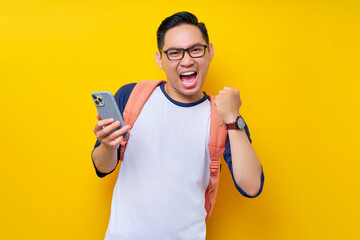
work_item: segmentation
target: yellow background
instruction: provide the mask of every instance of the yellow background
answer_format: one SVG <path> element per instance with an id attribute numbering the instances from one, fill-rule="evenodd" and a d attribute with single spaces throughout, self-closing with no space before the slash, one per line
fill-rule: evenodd
<path id="1" fill-rule="evenodd" d="M 108 90 L 114 92 L 124 84 L 141 80 L 165 78 L 165 74 L 155 64 L 156 39 L 155 33 L 159 24 L 165 17 L 182 10 L 193 12 L 207 25 L 211 42 L 215 45 L 215 54 L 204 89 L 207 93 L 216 94 L 224 85 L 239 88 L 243 103 L 241 110 L 249 126 L 254 147 L 263 165 L 266 179 L 263 193 L 257 199 L 247 199 L 240 196 L 234 187 L 227 168 L 223 168 L 217 204 L 208 225 L 208 239 L 359 239 L 359 162 L 360 60 L 360 5 L 359 1 L 310 0 L 276 1 L 152 1 L 69 1 L 21 1 L 1 0 L 0 5 L 0 66 L 1 96 L 0 145 L 1 167 L 0 182 L 1 206 L 0 239 L 103 239 L 109 218 L 112 190 L 118 172 L 104 179 L 97 179 L 89 156 L 96 138 L 92 131 L 96 121 L 96 110 L 90 95 L 95 90 Z"/>

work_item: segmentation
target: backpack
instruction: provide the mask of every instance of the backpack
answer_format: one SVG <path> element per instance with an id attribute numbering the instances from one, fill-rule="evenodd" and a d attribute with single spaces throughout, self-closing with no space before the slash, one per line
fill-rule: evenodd
<path id="1" fill-rule="evenodd" d="M 208 147 L 210 156 L 210 178 L 208 186 L 205 193 L 205 208 L 207 212 L 206 220 L 210 217 L 215 203 L 220 175 L 220 159 L 224 153 L 227 135 L 227 130 L 222 125 L 222 121 L 215 105 L 213 96 L 209 95 L 211 104 L 211 113 L 210 136 Z M 132 128 L 144 105 L 147 100 L 158 85 L 166 81 L 160 80 L 144 80 L 137 83 L 131 93 L 123 113 L 124 123 Z M 127 142 L 129 137 L 121 142 L 120 160 L 124 159 L 123 158 Z"/>

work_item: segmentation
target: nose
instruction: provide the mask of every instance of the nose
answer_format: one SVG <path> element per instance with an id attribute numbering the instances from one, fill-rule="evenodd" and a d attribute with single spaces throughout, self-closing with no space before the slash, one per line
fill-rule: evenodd
<path id="1" fill-rule="evenodd" d="M 183 66 L 189 66 L 193 64 L 194 63 L 194 59 L 190 56 L 188 51 L 189 50 L 185 51 L 183 59 L 181 59 L 180 64 Z"/>

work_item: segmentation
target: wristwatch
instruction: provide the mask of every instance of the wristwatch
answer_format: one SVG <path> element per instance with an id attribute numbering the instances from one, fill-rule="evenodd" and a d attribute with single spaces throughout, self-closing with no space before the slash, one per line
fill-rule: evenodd
<path id="1" fill-rule="evenodd" d="M 238 116 L 236 120 L 234 121 L 236 122 L 229 123 L 225 123 L 225 129 L 229 130 L 233 129 L 237 129 L 241 130 L 245 127 L 245 123 L 244 119 L 240 116 Z"/>

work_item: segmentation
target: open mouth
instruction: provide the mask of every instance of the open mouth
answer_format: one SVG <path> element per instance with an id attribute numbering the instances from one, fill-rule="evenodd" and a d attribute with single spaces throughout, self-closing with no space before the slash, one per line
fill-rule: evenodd
<path id="1" fill-rule="evenodd" d="M 197 72 L 191 71 L 192 72 L 187 72 L 180 74 L 180 78 L 182 85 L 186 88 L 190 88 L 194 87 L 197 81 Z"/>

